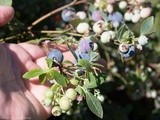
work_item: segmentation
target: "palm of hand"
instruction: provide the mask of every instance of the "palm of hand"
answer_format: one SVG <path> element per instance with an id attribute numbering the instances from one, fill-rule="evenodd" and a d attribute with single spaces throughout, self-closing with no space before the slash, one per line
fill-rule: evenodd
<path id="1" fill-rule="evenodd" d="M 3 68 L 0 72 L 1 76 L 0 81 L 1 88 L 0 86 L 0 98 L 2 98 L 0 102 L 0 105 L 2 109 L 0 109 L 0 118 L 11 119 L 31 119 L 36 120 L 47 119 L 50 113 L 50 108 L 47 108 L 42 105 L 41 102 L 43 96 L 42 95 L 44 90 L 48 86 L 40 85 L 39 86 L 38 80 L 29 81 L 25 81 L 25 83 L 22 79 L 22 76 L 25 72 L 29 70 L 34 69 L 40 66 L 43 66 L 45 53 L 43 50 L 38 47 L 34 45 L 24 44 L 14 45 L 16 44 L 12 44 L 8 45 L 6 44 L 0 48 L 1 53 L 0 58 L 1 56 L 0 64 L 1 68 Z"/>

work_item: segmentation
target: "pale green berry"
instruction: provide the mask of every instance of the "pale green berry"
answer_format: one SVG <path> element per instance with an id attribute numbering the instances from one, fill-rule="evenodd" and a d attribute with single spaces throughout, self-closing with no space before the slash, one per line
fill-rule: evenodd
<path id="1" fill-rule="evenodd" d="M 44 98 L 42 101 L 43 105 L 46 105 L 44 106 L 49 107 L 51 104 L 52 106 L 52 99 L 50 98 Z"/>
<path id="2" fill-rule="evenodd" d="M 97 97 L 99 101 L 104 102 L 105 98 L 103 95 L 99 94 Z"/>
<path id="3" fill-rule="evenodd" d="M 93 26 L 93 31 L 98 34 L 100 34 L 104 31 L 105 27 L 105 22 L 102 20 L 98 20 L 100 21 L 95 22 Z"/>
<path id="4" fill-rule="evenodd" d="M 118 5 L 121 10 L 122 8 L 122 10 L 127 8 L 127 2 L 125 1 L 120 1 Z"/>
<path id="5" fill-rule="evenodd" d="M 116 35 L 116 33 L 114 31 L 110 30 L 109 32 L 111 36 L 111 39 L 115 39 Z"/>
<path id="6" fill-rule="evenodd" d="M 81 23 L 79 23 L 77 27 L 77 32 L 82 34 L 90 32 L 89 31 L 89 24 L 85 22 Z"/>
<path id="7" fill-rule="evenodd" d="M 85 12 L 84 11 L 80 11 L 76 13 L 76 16 L 82 20 L 84 20 L 87 16 Z"/>
<path id="8" fill-rule="evenodd" d="M 104 32 L 101 34 L 101 38 L 100 39 L 102 43 L 106 43 L 110 42 L 111 38 L 111 34 L 108 32 Z"/>
<path id="9" fill-rule="evenodd" d="M 139 22 L 140 18 L 140 14 L 138 13 L 137 13 L 133 15 L 131 19 L 132 22 L 135 23 Z"/>
<path id="10" fill-rule="evenodd" d="M 153 10 L 149 7 L 145 7 L 147 8 L 142 8 L 140 12 L 140 16 L 143 18 L 145 18 L 149 17 L 152 11 Z"/>
<path id="11" fill-rule="evenodd" d="M 75 100 L 77 96 L 77 93 L 75 89 L 71 88 L 70 88 L 68 89 L 67 89 L 65 94 L 66 96 L 67 97 L 72 100 Z"/>
<path id="12" fill-rule="evenodd" d="M 55 106 L 51 109 L 53 110 L 51 111 L 54 116 L 60 116 L 62 114 L 62 110 L 59 106 Z"/>
<path id="13" fill-rule="evenodd" d="M 44 96 L 48 98 L 53 98 L 54 94 L 53 90 L 49 89 L 46 89 L 44 92 Z"/>
<path id="14" fill-rule="evenodd" d="M 124 19 L 127 21 L 131 21 L 133 14 L 132 12 L 126 12 L 124 15 Z"/>
<path id="15" fill-rule="evenodd" d="M 109 13 L 112 13 L 113 11 L 113 5 L 112 4 L 108 4 L 106 9 L 107 9 L 108 14 Z"/>
<path id="16" fill-rule="evenodd" d="M 70 99 L 68 97 L 64 96 L 59 100 L 59 105 L 62 110 L 67 111 L 71 108 L 72 104 Z"/>
<path id="17" fill-rule="evenodd" d="M 137 40 L 140 45 L 144 45 L 148 43 L 148 38 L 146 36 L 142 35 L 137 39 L 139 40 Z"/>

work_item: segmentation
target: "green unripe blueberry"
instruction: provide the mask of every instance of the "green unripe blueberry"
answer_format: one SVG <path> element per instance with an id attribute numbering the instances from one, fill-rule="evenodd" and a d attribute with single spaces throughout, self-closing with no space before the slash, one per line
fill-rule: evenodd
<path id="1" fill-rule="evenodd" d="M 70 83 L 73 85 L 77 86 L 78 84 L 78 80 L 77 80 L 73 78 L 73 79 L 70 80 Z"/>
<path id="2" fill-rule="evenodd" d="M 72 105 L 70 99 L 68 97 L 64 96 L 59 100 L 59 105 L 62 110 L 67 111 L 71 108 Z"/>
<path id="3" fill-rule="evenodd" d="M 52 109 L 52 114 L 55 116 L 60 116 L 62 113 L 62 109 L 58 106 L 54 106 Z"/>
<path id="4" fill-rule="evenodd" d="M 53 90 L 49 89 L 47 89 L 46 91 L 45 89 L 44 96 L 48 98 L 53 98 L 54 94 Z"/>
<path id="5" fill-rule="evenodd" d="M 65 94 L 66 96 L 67 97 L 72 100 L 75 100 L 77 96 L 77 92 L 74 90 L 76 89 L 70 88 L 68 89 L 67 89 Z"/>
<path id="6" fill-rule="evenodd" d="M 49 107 L 52 103 L 52 99 L 50 98 L 44 98 L 42 101 L 43 105 L 46 105 L 44 106 Z"/>

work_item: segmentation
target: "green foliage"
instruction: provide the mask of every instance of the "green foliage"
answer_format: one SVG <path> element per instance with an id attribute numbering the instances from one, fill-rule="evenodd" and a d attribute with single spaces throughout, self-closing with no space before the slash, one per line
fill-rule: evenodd
<path id="1" fill-rule="evenodd" d="M 13 5 L 12 4 L 12 0 L 0 0 L 0 5 L 9 6 Z"/>
<path id="2" fill-rule="evenodd" d="M 152 16 L 144 20 L 140 27 L 140 34 L 143 35 L 149 34 L 153 28 L 154 22 L 154 17 Z"/>
<path id="3" fill-rule="evenodd" d="M 66 82 L 67 79 L 57 71 L 55 70 L 51 70 L 50 73 L 51 78 L 55 80 L 58 84 L 64 87 L 68 86 L 67 85 L 67 80 Z"/>
<path id="4" fill-rule="evenodd" d="M 85 91 L 86 97 L 86 101 L 89 108 L 92 112 L 98 116 L 98 117 L 103 118 L 103 111 L 100 101 L 91 93 L 87 91 L 86 93 Z"/>
<path id="5" fill-rule="evenodd" d="M 40 68 L 36 69 L 34 69 L 25 73 L 23 76 L 23 78 L 28 79 L 32 78 L 37 77 L 47 72 L 47 71 Z"/>
<path id="6" fill-rule="evenodd" d="M 22 78 L 29 79 L 36 77 L 39 78 L 40 85 L 46 82 L 50 82 L 52 84 L 51 88 L 54 92 L 54 98 L 51 100 L 44 100 L 45 104 L 49 105 L 52 101 L 57 105 L 58 99 L 64 95 L 67 87 L 74 87 L 82 99 L 80 102 L 74 101 L 73 104 L 73 114 L 70 116 L 63 115 L 57 118 L 59 120 L 100 120 L 98 119 L 107 120 L 158 120 L 160 119 L 159 108 L 160 103 L 159 98 L 160 82 L 159 78 L 160 74 L 160 62 L 159 64 L 160 56 L 160 42 L 159 25 L 160 11 L 159 7 L 160 3 L 158 0 L 149 0 L 149 2 L 154 3 L 152 6 L 153 7 L 152 16 L 141 20 L 135 24 L 130 21 L 129 22 L 123 21 L 116 30 L 116 37 L 110 43 L 102 44 L 100 41 L 100 35 L 94 34 L 93 30 L 87 34 L 78 34 L 74 28 L 78 25 L 79 22 L 88 22 L 91 30 L 94 24 L 91 19 L 92 11 L 99 9 L 94 7 L 94 0 L 90 0 L 86 2 L 92 2 L 88 5 L 90 10 L 86 10 L 88 18 L 84 20 L 77 19 L 68 24 L 61 21 L 61 11 L 49 17 L 36 25 L 30 30 L 27 29 L 33 22 L 49 12 L 64 5 L 73 0 L 65 0 L 60 2 L 57 0 L 51 0 L 47 1 L 41 0 L 34 0 L 28 1 L 16 0 L 12 2 L 11 0 L 0 0 L 0 5 L 6 5 L 13 6 L 15 10 L 15 17 L 10 23 L 0 29 L 0 33 L 1 41 L 11 43 L 27 42 L 36 44 L 40 44 L 45 40 L 51 40 L 52 44 L 67 44 L 70 51 L 73 55 L 76 61 L 72 62 L 69 60 L 64 61 L 61 66 L 56 68 L 56 70 L 52 67 L 53 61 L 50 59 L 46 59 L 47 64 L 47 68 L 43 69 L 38 69 L 32 70 L 24 74 Z M 98 51 L 89 53 L 90 61 L 84 60 L 78 60 L 73 48 L 71 47 L 70 43 L 76 45 L 76 47 L 81 37 L 86 37 L 88 34 L 98 45 Z M 148 37 L 148 43 L 146 46 L 142 46 L 142 51 L 136 48 L 136 55 L 133 57 L 122 61 L 118 49 L 119 44 L 123 43 L 134 44 L 137 48 L 137 39 L 140 35 L 144 35 Z M 106 0 L 101 0 L 101 8 L 102 16 L 107 23 L 108 21 L 107 15 L 103 11 L 106 6 Z M 78 12 L 84 9 L 84 4 L 73 6 Z M 105 101 L 101 103 L 97 97 L 100 93 L 105 97 Z M 81 68 L 84 70 L 84 74 L 80 75 L 75 74 L 75 71 Z M 101 57 L 107 62 L 96 62 Z M 77 84 L 71 84 L 70 79 L 75 79 Z M 116 8 L 114 10 L 118 11 L 118 4 L 116 4 Z M 111 30 L 115 30 L 110 24 Z M 45 35 L 44 30 L 49 31 Z M 125 13 L 125 10 L 121 10 L 122 13 Z M 155 32 L 158 34 L 153 34 Z M 147 4 L 142 7 L 145 7 Z M 153 22 L 156 21 L 156 24 Z"/>

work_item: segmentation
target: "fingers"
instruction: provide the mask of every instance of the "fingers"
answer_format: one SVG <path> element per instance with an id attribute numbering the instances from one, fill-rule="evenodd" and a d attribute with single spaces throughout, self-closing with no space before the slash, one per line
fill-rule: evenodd
<path id="1" fill-rule="evenodd" d="M 12 17 L 13 19 L 14 13 L 14 9 L 12 7 L 6 6 L 0 6 L 0 26 L 2 26 L 6 24 L 10 21 L 11 21 Z"/>
<path id="2" fill-rule="evenodd" d="M 72 61 L 70 62 L 75 62 L 76 61 L 74 57 L 70 51 L 65 52 L 63 53 L 64 57 L 64 61 L 67 60 Z"/>
<path id="3" fill-rule="evenodd" d="M 46 56 L 46 54 L 44 50 L 38 46 L 31 44 L 23 43 L 19 43 L 21 44 L 17 44 L 19 45 L 29 53 L 33 60 L 35 60 L 42 57 Z"/>

